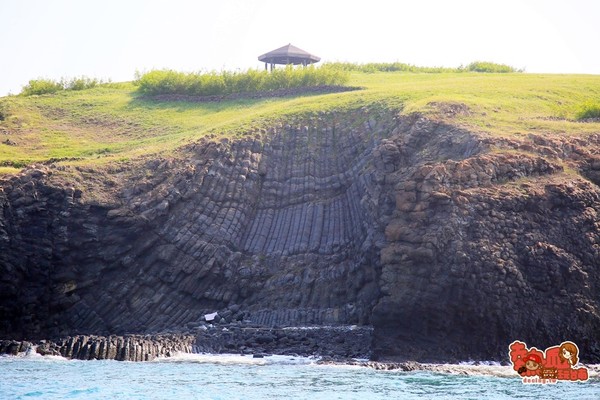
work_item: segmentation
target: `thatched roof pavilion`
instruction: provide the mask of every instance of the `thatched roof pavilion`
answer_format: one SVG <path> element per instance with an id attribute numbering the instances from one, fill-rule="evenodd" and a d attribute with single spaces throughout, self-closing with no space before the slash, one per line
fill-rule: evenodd
<path id="1" fill-rule="evenodd" d="M 264 54 L 258 57 L 259 61 L 265 62 L 265 68 L 266 70 L 269 63 L 271 71 L 273 69 L 275 64 L 286 65 L 307 65 L 318 62 L 320 61 L 320 57 L 311 54 L 290 44 Z"/>

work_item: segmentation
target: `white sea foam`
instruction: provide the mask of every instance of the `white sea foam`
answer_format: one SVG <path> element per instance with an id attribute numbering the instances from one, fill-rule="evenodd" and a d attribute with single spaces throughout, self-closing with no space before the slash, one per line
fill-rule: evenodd
<path id="1" fill-rule="evenodd" d="M 481 366 L 479 365 L 488 366 L 501 366 L 501 363 L 497 361 L 463 361 L 458 363 L 458 365 L 469 366 Z"/>
<path id="2" fill-rule="evenodd" d="M 24 352 L 20 352 L 16 355 L 9 355 L 5 354 L 0 356 L 0 357 L 8 359 L 27 359 L 45 361 L 70 361 L 70 360 L 61 356 L 51 355 L 42 355 L 37 352 L 37 346 L 32 346 Z"/>
<path id="3" fill-rule="evenodd" d="M 421 364 L 421 370 L 454 375 L 481 376 L 503 377 L 515 377 L 516 373 L 512 366 L 501 365 L 499 362 L 493 361 L 486 362 L 462 362 L 458 364 Z M 596 379 L 600 378 L 600 364 L 585 365 L 588 370 L 589 379 Z"/>
<path id="4" fill-rule="evenodd" d="M 480 376 L 509 377 L 515 377 L 515 372 L 511 366 L 503 366 L 496 362 L 490 361 L 488 362 L 479 362 L 475 363 L 465 362 L 457 364 L 422 364 L 422 370 L 440 373 L 455 375 Z"/>
<path id="5" fill-rule="evenodd" d="M 273 355 L 255 358 L 251 355 L 227 354 L 204 354 L 183 353 L 179 352 L 170 357 L 163 357 L 157 358 L 152 362 L 165 363 L 192 363 L 212 365 L 250 365 L 263 366 L 308 365 L 346 369 L 356 369 L 369 368 L 367 359 L 357 359 L 350 363 L 332 363 L 318 364 L 319 358 L 293 356 Z M 415 365 L 417 371 L 422 371 L 452 375 L 475 376 L 485 376 L 505 378 L 515 378 L 515 372 L 511 366 L 504 366 L 496 361 L 465 361 L 457 364 L 432 364 L 424 363 Z M 88 361 L 72 360 L 61 356 L 47 355 L 43 356 L 36 352 L 36 347 L 34 346 L 25 351 L 14 355 L 0 355 L 0 360 L 11 361 L 28 360 L 46 362 L 81 362 L 85 363 Z M 600 364 L 589 364 L 585 365 L 588 369 L 590 379 L 600 379 Z M 387 372 L 402 371 L 391 369 Z"/>
<path id="6" fill-rule="evenodd" d="M 177 353 L 170 357 L 159 357 L 152 362 L 175 362 L 198 363 L 224 365 L 305 365 L 315 363 L 316 359 L 312 358 L 291 356 L 273 355 L 255 358 L 251 355 L 228 354 L 184 353 Z"/>

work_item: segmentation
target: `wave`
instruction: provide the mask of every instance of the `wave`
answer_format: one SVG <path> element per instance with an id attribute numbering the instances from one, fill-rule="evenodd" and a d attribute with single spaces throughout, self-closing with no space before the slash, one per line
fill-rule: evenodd
<path id="1" fill-rule="evenodd" d="M 0 359 L 26 359 L 30 360 L 51 361 L 71 361 L 71 360 L 61 356 L 55 355 L 42 355 L 37 352 L 37 346 L 34 345 L 30 347 L 24 352 L 20 352 L 16 355 L 12 355 L 4 354 L 0 355 Z"/>
<path id="2" fill-rule="evenodd" d="M 457 364 L 421 364 L 423 370 L 429 371 L 437 373 L 454 374 L 473 376 L 513 377 L 514 377 L 516 373 L 512 366 L 501 365 L 500 362 L 490 361 L 488 362 L 465 362 Z M 596 380 L 600 379 L 600 364 L 591 364 L 587 365 L 583 365 L 588 369 L 588 374 L 590 379 Z"/>
<path id="3" fill-rule="evenodd" d="M 343 361 L 323 359 L 316 357 L 308 357 L 277 355 L 253 355 L 197 353 L 188 353 L 178 352 L 170 357 L 160 357 L 150 362 L 157 363 L 193 363 L 223 365 L 254 365 L 258 366 L 269 365 L 306 365 L 325 366 L 337 368 L 369 368 L 383 371 L 396 372 L 415 372 L 420 371 L 438 374 L 472 376 L 484 376 L 506 378 L 515 378 L 515 372 L 511 366 L 503 365 L 496 361 L 467 361 L 454 364 L 442 364 L 407 362 L 403 363 L 385 362 L 376 362 L 363 359 L 356 359 Z M 15 355 L 0 355 L 0 360 L 6 361 L 17 360 L 27 360 L 45 362 L 88 362 L 79 360 L 74 360 L 54 355 L 42 355 L 36 352 L 36 346 L 32 346 L 26 352 L 22 352 Z M 600 364 L 587 364 L 590 380 L 600 380 Z"/>
<path id="4" fill-rule="evenodd" d="M 358 367 L 371 368 L 379 371 L 398 372 L 402 373 L 409 372 L 429 372 L 435 374 L 454 375 L 488 377 L 507 378 L 513 378 L 517 375 L 512 366 L 504 365 L 496 361 L 463 362 L 455 364 L 441 364 L 410 362 L 380 362 L 355 360 L 343 361 L 338 361 L 322 360 L 318 364 L 339 367 Z M 593 380 L 600 380 L 600 364 L 590 364 L 585 366 L 588 370 L 589 378 Z"/>
<path id="5" fill-rule="evenodd" d="M 289 356 L 279 355 L 257 356 L 250 355 L 230 354 L 191 353 L 183 353 L 179 352 L 169 357 L 159 357 L 152 361 L 160 363 L 197 363 L 227 365 L 307 365 L 316 363 L 318 359 L 309 357 Z"/>
<path id="6" fill-rule="evenodd" d="M 453 375 L 478 376 L 485 376 L 507 378 L 515 378 L 516 373 L 511 366 L 504 366 L 497 362 L 483 362 L 473 363 L 465 362 L 458 364 L 422 364 L 422 370 L 437 373 Z"/>

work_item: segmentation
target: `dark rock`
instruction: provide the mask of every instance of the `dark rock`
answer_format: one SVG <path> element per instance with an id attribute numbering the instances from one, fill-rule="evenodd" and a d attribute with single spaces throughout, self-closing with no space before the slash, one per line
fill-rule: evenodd
<path id="1" fill-rule="evenodd" d="M 213 351 L 261 349 L 269 353 L 325 354 L 333 347 L 335 355 L 366 355 L 373 349 L 378 359 L 457 360 L 468 358 L 503 359 L 509 342 L 518 338 L 539 348 L 560 343 L 566 334 L 580 346 L 582 361 L 599 361 L 600 303 L 600 235 L 600 190 L 597 185 L 599 135 L 566 138 L 549 135 L 513 139 L 486 137 L 417 115 L 400 116 L 394 111 L 371 106 L 347 112 L 294 117 L 265 131 L 217 142 L 206 139 L 180 149 L 175 159 L 156 158 L 113 173 L 79 168 L 70 182 L 47 166 L 32 166 L 18 176 L 0 180 L 0 338 L 24 340 L 70 335 L 58 349 L 67 358 L 149 359 L 178 351 L 174 344 L 125 338 L 125 332 L 147 333 L 193 329 L 204 314 L 219 311 L 214 327 L 199 331 L 196 347 Z M 373 325 L 374 331 L 357 341 L 321 330 L 326 326 L 338 326 Z M 469 112 L 458 105 L 437 105 L 442 114 Z M 319 327 L 314 331 L 272 329 L 276 327 Z M 250 333 L 247 320 L 264 330 Z M 583 174 L 564 173 L 563 164 Z M 84 194 L 78 182 L 91 182 Z M 20 351 L 7 343 L 5 352 Z M 240 321 L 241 329 L 233 329 L 232 321 Z M 100 339 L 98 333 L 119 334 Z M 223 333 L 205 334 L 211 328 Z"/>

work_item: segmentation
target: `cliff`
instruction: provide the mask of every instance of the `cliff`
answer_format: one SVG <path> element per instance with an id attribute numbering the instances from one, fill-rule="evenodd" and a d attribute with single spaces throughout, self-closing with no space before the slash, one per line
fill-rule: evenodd
<path id="1" fill-rule="evenodd" d="M 217 311 L 226 322 L 245 321 L 264 327 L 368 325 L 373 326 L 373 359 L 426 361 L 505 358 L 508 344 L 517 339 L 544 348 L 570 339 L 580 345 L 582 360 L 600 362 L 600 133 L 583 137 L 531 134 L 508 138 L 474 132 L 453 124 L 452 118 L 432 118 L 375 105 L 346 110 L 299 115 L 229 140 L 207 137 L 178 149 L 175 155 L 97 168 L 41 163 L 0 181 L 0 339 L 38 339 L 79 334 L 146 334 L 198 326 L 206 313 Z"/>

